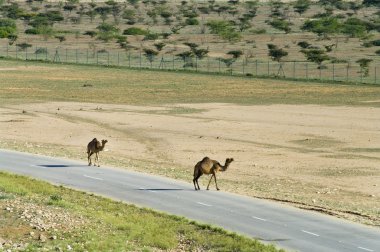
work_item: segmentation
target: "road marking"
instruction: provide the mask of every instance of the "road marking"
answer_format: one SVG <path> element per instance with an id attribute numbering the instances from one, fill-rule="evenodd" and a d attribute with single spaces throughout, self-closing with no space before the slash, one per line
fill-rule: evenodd
<path id="1" fill-rule="evenodd" d="M 302 232 L 315 236 L 319 237 L 320 235 L 307 231 L 303 230 L 301 230 Z"/>
<path id="2" fill-rule="evenodd" d="M 365 250 L 366 251 L 373 252 L 375 251 L 367 248 L 361 247 L 359 245 L 358 249 Z"/>
<path id="3" fill-rule="evenodd" d="M 254 216 L 252 216 L 252 218 L 266 222 L 268 220 Z"/>
<path id="4" fill-rule="evenodd" d="M 198 204 L 205 206 L 211 207 L 212 205 L 207 204 L 200 202 L 195 202 Z"/>
<path id="5" fill-rule="evenodd" d="M 101 181 L 105 179 L 95 177 L 89 176 L 85 174 L 82 176 L 96 180 L 101 180 Z"/>

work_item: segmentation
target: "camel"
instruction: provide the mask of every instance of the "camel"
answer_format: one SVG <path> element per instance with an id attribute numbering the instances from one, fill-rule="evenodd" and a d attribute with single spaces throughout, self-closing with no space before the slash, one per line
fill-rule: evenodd
<path id="1" fill-rule="evenodd" d="M 89 162 L 88 164 L 90 167 L 92 163 L 91 160 L 91 155 L 95 154 L 94 166 L 96 166 L 96 161 L 97 163 L 99 168 L 99 160 L 98 153 L 104 149 L 105 145 L 108 141 L 103 139 L 101 145 L 100 143 L 95 137 L 93 140 L 89 142 L 87 146 L 88 162 Z"/>
<path id="2" fill-rule="evenodd" d="M 195 189 L 196 190 L 200 190 L 199 184 L 198 183 L 198 179 L 204 174 L 212 174 L 207 187 L 207 190 L 209 190 L 209 186 L 213 177 L 214 177 L 215 182 L 216 186 L 216 189 L 219 190 L 217 183 L 216 177 L 216 173 L 219 171 L 223 172 L 226 171 L 230 164 L 235 159 L 231 158 L 227 158 L 223 167 L 219 162 L 215 160 L 211 160 L 210 158 L 206 157 L 205 157 L 195 165 L 194 170 L 194 177 L 193 181 Z"/>

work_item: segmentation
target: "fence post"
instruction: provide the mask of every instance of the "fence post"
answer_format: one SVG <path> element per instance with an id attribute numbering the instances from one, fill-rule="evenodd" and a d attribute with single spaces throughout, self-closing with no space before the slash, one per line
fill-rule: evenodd
<path id="1" fill-rule="evenodd" d="M 46 46 L 45 51 L 45 61 L 48 61 L 48 50 Z"/>
<path id="2" fill-rule="evenodd" d="M 99 62 L 98 55 L 98 51 L 96 51 L 96 62 L 97 66 Z"/>
<path id="3" fill-rule="evenodd" d="M 244 69 L 242 71 L 244 76 L 245 72 L 245 63 L 243 58 L 242 68 Z"/>
<path id="4" fill-rule="evenodd" d="M 37 49 L 37 45 L 35 48 L 35 60 L 37 61 L 38 60 Z"/>
<path id="5" fill-rule="evenodd" d="M 76 64 L 78 64 L 78 49 L 76 49 Z"/>
<path id="6" fill-rule="evenodd" d="M 218 68 L 219 66 L 219 74 L 221 71 L 221 60 L 222 59 L 218 58 L 219 64 Z"/>
<path id="7" fill-rule="evenodd" d="M 8 58 L 8 49 L 9 51 L 8 47 L 8 44 L 7 42 L 6 55 Z"/>
<path id="8" fill-rule="evenodd" d="M 377 68 L 375 65 L 375 75 L 374 84 L 377 84 Z"/>
<path id="9" fill-rule="evenodd" d="M 18 59 L 18 49 L 17 44 L 15 48 L 16 48 L 16 59 Z"/>
<path id="10" fill-rule="evenodd" d="M 333 62 L 333 81 L 335 81 L 335 64 Z"/>
<path id="11" fill-rule="evenodd" d="M 270 68 L 269 61 L 268 59 L 267 68 L 267 74 L 269 78 L 270 72 Z"/>
<path id="12" fill-rule="evenodd" d="M 296 61 L 293 61 L 293 79 L 297 78 L 295 76 L 296 65 Z"/>
<path id="13" fill-rule="evenodd" d="M 25 51 L 25 59 L 28 60 L 28 56 L 27 51 L 28 53 L 28 48 L 26 48 Z"/>
<path id="14" fill-rule="evenodd" d="M 258 75 L 258 60 L 256 59 L 255 69 L 256 75 L 257 77 Z"/>
<path id="15" fill-rule="evenodd" d="M 308 63 L 306 63 L 306 67 L 305 68 L 306 72 L 306 76 L 307 82 L 309 80 L 308 71 Z"/>
<path id="16" fill-rule="evenodd" d="M 118 51 L 117 56 L 117 64 L 119 67 L 120 63 L 120 55 Z"/>
<path id="17" fill-rule="evenodd" d="M 140 48 L 139 59 L 139 66 L 141 70 L 142 62 L 142 53 Z"/>
<path id="18" fill-rule="evenodd" d="M 175 70 L 175 62 L 174 53 L 172 56 L 172 70 Z"/>
<path id="19" fill-rule="evenodd" d="M 349 66 L 349 64 L 347 64 L 346 71 L 346 82 L 348 82 Z"/>
<path id="20" fill-rule="evenodd" d="M 68 61 L 68 49 L 66 49 L 65 52 L 65 60 L 67 64 Z"/>
<path id="21" fill-rule="evenodd" d="M 209 72 L 209 66 L 210 68 L 209 61 L 209 57 L 207 57 L 207 72 Z"/>
<path id="22" fill-rule="evenodd" d="M 195 56 L 196 64 L 196 72 L 198 72 L 198 58 L 199 57 Z"/>
<path id="23" fill-rule="evenodd" d="M 130 69 L 131 66 L 131 53 L 129 50 L 128 55 L 128 63 Z"/>
<path id="24" fill-rule="evenodd" d="M 110 64 L 110 54 L 107 50 L 107 66 L 111 65 Z"/>

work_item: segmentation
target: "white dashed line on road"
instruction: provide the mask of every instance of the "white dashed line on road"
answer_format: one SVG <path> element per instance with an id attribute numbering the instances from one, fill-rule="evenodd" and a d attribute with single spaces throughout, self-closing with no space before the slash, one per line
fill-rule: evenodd
<path id="1" fill-rule="evenodd" d="M 252 218 L 262 221 L 266 222 L 268 220 L 254 216 L 252 216 Z"/>
<path id="2" fill-rule="evenodd" d="M 360 246 L 357 248 L 365 251 L 373 252 L 375 251 L 367 248 L 361 247 Z"/>
<path id="3" fill-rule="evenodd" d="M 321 236 L 315 233 L 310 232 L 305 230 L 301 230 L 301 231 L 310 235 L 316 236 L 318 237 Z"/>
<path id="4" fill-rule="evenodd" d="M 105 179 L 95 177 L 89 176 L 85 174 L 83 176 L 87 178 L 90 178 L 91 179 L 103 181 Z"/>
<path id="5" fill-rule="evenodd" d="M 207 204 L 200 202 L 196 202 L 196 203 L 204 206 L 211 207 L 212 205 Z"/>

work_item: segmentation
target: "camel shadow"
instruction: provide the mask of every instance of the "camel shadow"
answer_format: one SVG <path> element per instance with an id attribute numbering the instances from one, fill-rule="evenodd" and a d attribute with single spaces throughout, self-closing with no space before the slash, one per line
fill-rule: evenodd
<path id="1" fill-rule="evenodd" d="M 156 192 L 161 191 L 183 191 L 186 189 L 174 188 L 139 188 L 141 189 L 137 189 L 135 190 L 142 191 L 158 191 Z"/>
<path id="2" fill-rule="evenodd" d="M 77 167 L 85 167 L 88 165 L 73 165 L 57 164 L 51 164 L 47 165 L 36 165 L 37 167 L 52 168 L 62 168 Z"/>

